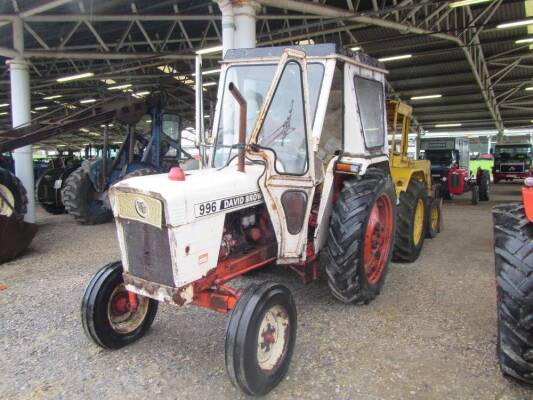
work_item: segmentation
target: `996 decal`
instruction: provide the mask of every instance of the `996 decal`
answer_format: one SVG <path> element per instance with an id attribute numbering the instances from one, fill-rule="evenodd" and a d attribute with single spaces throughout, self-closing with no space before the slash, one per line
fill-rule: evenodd
<path id="1" fill-rule="evenodd" d="M 208 201 L 195 204 L 194 209 L 195 217 L 201 217 L 234 208 L 246 205 L 250 205 L 256 203 L 261 203 L 263 199 L 262 194 L 258 191 L 232 197 Z"/>

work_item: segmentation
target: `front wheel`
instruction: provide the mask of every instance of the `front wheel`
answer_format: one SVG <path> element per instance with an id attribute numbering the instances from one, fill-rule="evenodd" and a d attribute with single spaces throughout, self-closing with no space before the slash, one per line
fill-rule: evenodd
<path id="1" fill-rule="evenodd" d="M 265 395 L 281 382 L 287 373 L 292 355 L 296 338 L 297 320 L 295 304 L 289 289 L 282 285 L 269 282 L 265 282 L 259 285 L 253 284 L 245 289 L 230 315 L 226 333 L 225 348 L 226 369 L 233 385 L 249 395 L 258 396 Z"/>
<path id="2" fill-rule="evenodd" d="M 334 297 L 345 303 L 368 303 L 378 295 L 383 285 L 391 257 L 396 218 L 396 194 L 390 175 L 383 171 L 375 168 L 369 168 L 361 180 L 346 180 L 333 209 L 329 228 L 327 244 L 322 252 L 321 261 L 325 268 L 328 278 L 328 284 Z"/>
<path id="3" fill-rule="evenodd" d="M 139 339 L 148 331 L 157 313 L 158 301 L 135 294 L 138 303 L 136 309 L 132 309 L 129 299 L 129 294 L 124 285 L 122 274 L 123 270 L 121 262 L 114 262 L 103 267 L 90 281 L 83 295 L 81 307 L 81 316 L 83 327 L 87 337 L 103 348 L 110 349 L 118 349 Z"/>

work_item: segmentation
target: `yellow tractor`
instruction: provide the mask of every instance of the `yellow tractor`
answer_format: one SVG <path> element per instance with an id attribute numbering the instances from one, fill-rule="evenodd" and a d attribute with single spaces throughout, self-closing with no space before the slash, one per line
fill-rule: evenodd
<path id="1" fill-rule="evenodd" d="M 418 258 L 424 242 L 425 237 L 433 238 L 440 232 L 442 213 L 441 209 L 442 203 L 438 188 L 432 185 L 430 160 L 414 160 L 408 156 L 408 138 L 412 108 L 407 104 L 397 100 L 387 100 L 388 125 L 392 135 L 390 150 L 390 162 L 391 174 L 399 201 L 398 206 L 397 222 L 393 261 L 400 262 L 413 262 Z M 400 136 L 399 141 L 396 136 Z"/>

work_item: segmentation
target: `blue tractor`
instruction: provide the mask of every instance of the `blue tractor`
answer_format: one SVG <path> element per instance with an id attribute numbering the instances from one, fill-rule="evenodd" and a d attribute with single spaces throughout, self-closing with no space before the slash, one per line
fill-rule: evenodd
<path id="1" fill-rule="evenodd" d="M 183 149 L 181 145 L 181 120 L 178 116 L 163 111 L 159 102 L 153 102 L 148 108 L 148 114 L 136 114 L 134 120 L 127 124 L 128 131 L 120 147 L 111 154 L 107 129 L 104 132 L 104 141 L 100 157 L 85 162 L 68 176 L 61 191 L 64 207 L 79 223 L 89 225 L 104 223 L 112 219 L 111 207 L 106 193 L 110 186 L 119 181 L 131 177 L 159 173 L 168 171 L 172 166 L 181 165 L 191 169 L 196 167 L 198 163 L 194 156 Z"/>

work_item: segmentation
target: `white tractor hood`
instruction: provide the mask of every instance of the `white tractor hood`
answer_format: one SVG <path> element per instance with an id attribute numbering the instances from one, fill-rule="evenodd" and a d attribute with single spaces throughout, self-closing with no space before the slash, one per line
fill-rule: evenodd
<path id="1" fill-rule="evenodd" d="M 161 200 L 163 204 L 166 227 L 176 227 L 194 222 L 201 219 L 230 212 L 263 202 L 258 184 L 258 180 L 265 168 L 261 165 L 246 165 L 245 173 L 236 171 L 236 166 L 231 165 L 219 170 L 211 168 L 199 170 L 187 171 L 185 180 L 181 181 L 170 180 L 167 173 L 147 176 L 135 177 L 118 182 L 110 189 L 110 197 L 114 215 L 118 215 L 115 198 L 118 193 L 123 192 L 134 193 Z"/>

